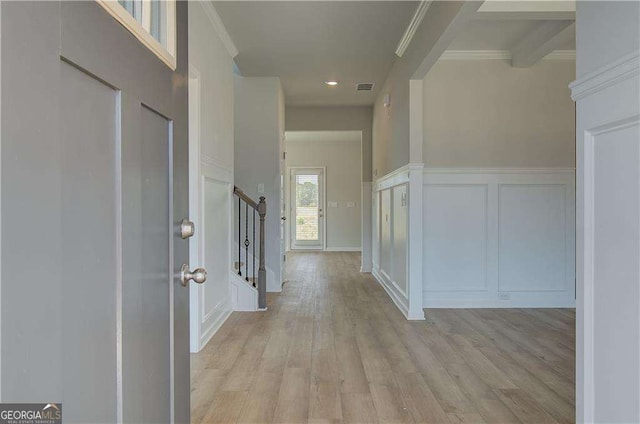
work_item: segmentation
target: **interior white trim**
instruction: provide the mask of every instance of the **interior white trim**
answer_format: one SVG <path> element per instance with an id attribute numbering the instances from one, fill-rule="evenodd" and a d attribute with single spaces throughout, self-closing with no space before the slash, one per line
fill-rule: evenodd
<path id="1" fill-rule="evenodd" d="M 223 43 L 227 51 L 232 58 L 238 55 L 239 52 L 235 44 L 227 31 L 225 26 L 211 1 L 199 1 L 194 3 L 200 4 L 203 8 L 213 27 Z"/>
<path id="2" fill-rule="evenodd" d="M 362 199 L 361 206 L 361 242 L 362 246 L 361 253 L 361 263 L 360 272 L 369 273 L 372 269 L 372 219 L 371 215 L 372 199 L 372 181 L 363 181 L 362 184 L 361 195 Z"/>
<path id="3" fill-rule="evenodd" d="M 543 58 L 542 60 L 575 60 L 576 58 L 576 51 L 574 50 L 554 50 Z"/>
<path id="4" fill-rule="evenodd" d="M 363 251 L 361 247 L 326 247 L 323 251 L 330 252 L 359 252 Z"/>
<path id="5" fill-rule="evenodd" d="M 571 98 L 575 101 L 603 90 L 627 79 L 640 75 L 640 53 L 636 51 L 579 78 L 568 86 L 572 91 Z"/>
<path id="6" fill-rule="evenodd" d="M 230 271 L 231 289 L 231 303 L 234 311 L 255 311 L 259 310 L 258 303 L 258 293 L 256 288 L 233 271 Z"/>
<path id="7" fill-rule="evenodd" d="M 575 168 L 561 167 L 533 168 L 507 168 L 509 167 L 501 168 L 448 168 L 426 167 L 424 169 L 424 174 L 575 174 Z"/>
<path id="8" fill-rule="evenodd" d="M 512 60 L 512 53 L 508 50 L 446 50 L 441 56 L 439 60 Z M 576 54 L 575 50 L 556 50 L 545 56 L 542 60 L 575 60 Z"/>
<path id="9" fill-rule="evenodd" d="M 422 21 L 432 2 L 432 0 L 422 0 L 419 4 L 396 49 L 395 53 L 398 57 L 402 57 L 409 45 Z"/>
<path id="10" fill-rule="evenodd" d="M 130 32 L 146 47 L 172 70 L 176 70 L 176 21 L 175 0 L 166 0 L 167 10 L 167 32 L 166 36 L 167 42 L 167 47 L 163 46 L 160 42 L 153 37 L 147 28 L 137 21 L 124 7 L 114 0 L 94 0 L 101 6 L 116 20 Z"/>
<path id="11" fill-rule="evenodd" d="M 640 121 L 640 115 L 635 115 L 628 118 L 608 123 L 585 131 L 583 152 L 584 166 L 583 171 L 584 175 L 583 184 L 583 221 L 582 256 L 583 260 L 582 279 L 582 305 L 583 313 L 578 317 L 583 319 L 583 337 L 582 350 L 583 378 L 582 391 L 585 422 L 590 422 L 595 416 L 594 406 L 596 402 L 595 395 L 595 372 L 594 343 L 596 342 L 594 334 L 594 306 L 595 272 L 594 268 L 595 256 L 595 240 L 594 233 L 596 222 L 594 213 L 595 209 L 595 145 L 597 137 L 603 135 L 639 125 Z"/>
<path id="12" fill-rule="evenodd" d="M 409 317 L 409 310 L 408 308 L 406 294 L 403 293 L 385 272 L 378 267 L 374 267 L 372 274 L 375 278 L 392 300 L 405 317 Z"/>
<path id="13" fill-rule="evenodd" d="M 222 302 L 209 312 L 203 321 L 203 331 L 200 337 L 199 344 L 199 351 L 206 346 L 213 336 L 229 317 L 233 311 L 233 309 L 225 307 L 229 305 L 229 299 L 225 298 Z M 207 321 L 209 324 L 205 325 Z"/>
<path id="14" fill-rule="evenodd" d="M 374 192 L 386 189 L 391 187 L 409 182 L 410 175 L 410 171 L 420 169 L 418 170 L 422 171 L 424 165 L 421 163 L 409 163 L 377 179 L 373 184 L 372 188 Z"/>
<path id="15" fill-rule="evenodd" d="M 200 158 L 201 166 L 204 172 L 210 177 L 217 180 L 228 183 L 233 184 L 233 165 L 228 165 L 222 160 L 212 156 L 201 153 Z"/>

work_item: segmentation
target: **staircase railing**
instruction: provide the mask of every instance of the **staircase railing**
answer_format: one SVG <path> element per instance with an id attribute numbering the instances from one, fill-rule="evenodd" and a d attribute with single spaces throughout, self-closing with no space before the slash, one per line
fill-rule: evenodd
<path id="1" fill-rule="evenodd" d="M 237 225 L 236 232 L 238 236 L 237 271 L 238 275 L 257 288 L 258 294 L 258 305 L 259 309 L 266 309 L 266 277 L 265 254 L 265 220 L 267 207 L 265 197 L 261 196 L 257 203 L 247 195 L 240 189 L 234 186 L 234 195 L 238 198 Z M 256 221 L 258 221 L 258 242 L 256 245 Z M 259 257 L 257 269 L 256 266 L 256 248 L 258 248 L 258 255 Z"/>

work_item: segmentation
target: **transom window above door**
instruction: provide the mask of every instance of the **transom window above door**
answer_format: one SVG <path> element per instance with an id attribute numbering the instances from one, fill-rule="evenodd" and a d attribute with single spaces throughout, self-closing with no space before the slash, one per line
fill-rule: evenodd
<path id="1" fill-rule="evenodd" d="M 150 50 L 171 69 L 176 70 L 176 26 L 175 9 L 176 5 L 175 0 L 96 0 L 100 5 L 135 36 L 138 40 Z"/>

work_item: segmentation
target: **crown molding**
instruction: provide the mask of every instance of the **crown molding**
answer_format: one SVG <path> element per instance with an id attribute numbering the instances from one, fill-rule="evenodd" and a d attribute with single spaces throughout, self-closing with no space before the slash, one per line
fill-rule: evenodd
<path id="1" fill-rule="evenodd" d="M 511 55 L 510 51 L 504 50 L 446 50 L 438 60 L 511 60 Z"/>
<path id="2" fill-rule="evenodd" d="M 441 55 L 440 60 L 511 60 L 512 56 L 511 52 L 508 50 L 447 50 Z M 557 50 L 550 53 L 541 60 L 575 60 L 576 54 L 574 50 Z"/>
<path id="3" fill-rule="evenodd" d="M 422 0 L 419 4 L 395 51 L 395 53 L 399 58 L 404 54 L 423 19 L 433 0 Z"/>
<path id="4" fill-rule="evenodd" d="M 572 92 L 571 96 L 574 101 L 578 100 L 624 81 L 631 78 L 640 76 L 640 53 L 637 51 L 624 56 L 618 60 L 583 76 L 572 82 L 569 86 Z"/>
<path id="5" fill-rule="evenodd" d="M 574 50 L 555 50 L 550 53 L 541 60 L 575 60 L 576 58 L 576 51 Z"/>
<path id="6" fill-rule="evenodd" d="M 205 12 L 216 32 L 220 38 L 231 58 L 233 58 L 238 55 L 239 52 L 232 39 L 228 33 L 220 17 L 211 1 L 204 1 L 198 2 L 203 8 Z"/>

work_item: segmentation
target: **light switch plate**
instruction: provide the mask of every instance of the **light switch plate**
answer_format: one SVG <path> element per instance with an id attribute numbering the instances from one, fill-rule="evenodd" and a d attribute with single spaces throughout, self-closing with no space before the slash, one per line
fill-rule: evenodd
<path id="1" fill-rule="evenodd" d="M 351 201 L 347 202 L 347 207 L 349 208 L 353 208 L 355 207 L 355 203 L 354 201 Z"/>
<path id="2" fill-rule="evenodd" d="M 338 208 L 338 202 L 337 202 L 332 201 L 328 202 L 328 207 L 333 208 Z"/>
<path id="3" fill-rule="evenodd" d="M 257 187 L 257 192 L 260 193 L 264 193 L 264 185 L 263 183 L 259 183 Z"/>

